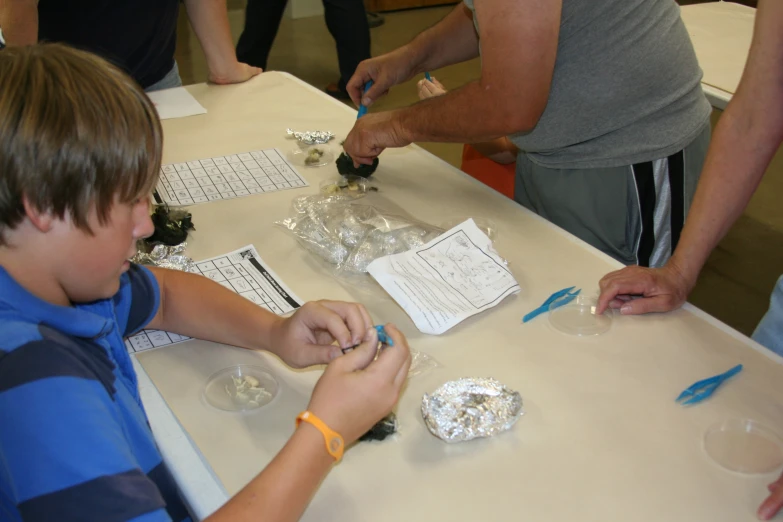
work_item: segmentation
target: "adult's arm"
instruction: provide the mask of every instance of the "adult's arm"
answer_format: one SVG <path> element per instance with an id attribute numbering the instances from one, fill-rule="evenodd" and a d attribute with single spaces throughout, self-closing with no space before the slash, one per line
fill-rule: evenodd
<path id="1" fill-rule="evenodd" d="M 261 69 L 237 61 L 228 19 L 226 0 L 184 0 L 186 11 L 191 24 L 206 56 L 209 72 L 209 81 L 220 84 L 241 83 L 260 73 Z"/>
<path id="2" fill-rule="evenodd" d="M 533 129 L 546 107 L 555 66 L 561 17 L 562 0 L 495 0 L 490 2 L 477 2 L 476 11 L 480 34 L 482 63 L 481 78 L 444 95 L 422 101 L 410 107 L 384 113 L 369 114 L 358 120 L 346 142 L 346 151 L 353 159 L 362 163 L 370 163 L 384 148 L 404 146 L 415 141 L 460 142 L 479 142 Z"/>
<path id="3" fill-rule="evenodd" d="M 37 43 L 38 37 L 38 0 L 0 0 L 0 28 L 2 28 L 4 38 L 7 46 L 24 45 L 31 45 Z"/>
<path id="4" fill-rule="evenodd" d="M 717 125 L 697 190 L 678 245 L 669 262 L 661 269 L 630 267 L 607 275 L 601 281 L 600 312 L 610 305 L 621 308 L 621 313 L 632 314 L 668 311 L 680 306 L 695 285 L 699 273 L 710 253 L 741 214 L 758 186 L 773 156 L 783 140 L 783 1 L 761 0 L 758 7 L 750 53 L 737 91 Z M 642 295 L 641 299 L 621 300 L 633 295 Z"/>

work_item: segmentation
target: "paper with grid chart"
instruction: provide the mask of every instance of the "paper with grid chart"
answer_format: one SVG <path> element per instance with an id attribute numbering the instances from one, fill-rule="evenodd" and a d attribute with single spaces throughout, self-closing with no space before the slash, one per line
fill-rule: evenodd
<path id="1" fill-rule="evenodd" d="M 264 308 L 279 315 L 283 315 L 298 309 L 302 302 L 263 261 L 253 245 L 249 245 L 232 252 L 196 263 L 196 267 L 200 274 L 213 280 Z M 160 330 L 144 330 L 125 339 L 126 349 L 132 353 L 165 346 L 189 340 L 191 338 Z"/>
<path id="2" fill-rule="evenodd" d="M 175 206 L 182 205 L 189 205 L 308 186 L 307 182 L 291 164 L 287 162 L 278 149 L 266 149 L 237 154 L 163 165 L 159 181 L 154 195 L 157 202 Z"/>

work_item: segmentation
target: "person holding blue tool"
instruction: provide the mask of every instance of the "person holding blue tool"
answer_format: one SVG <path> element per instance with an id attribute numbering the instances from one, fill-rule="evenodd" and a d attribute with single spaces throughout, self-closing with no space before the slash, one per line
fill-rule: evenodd
<path id="1" fill-rule="evenodd" d="M 624 263 L 660 267 L 676 245 L 709 143 L 711 108 L 700 88 L 701 72 L 676 3 L 668 0 L 464 0 L 444 20 L 393 52 L 362 62 L 347 86 L 353 101 L 369 106 L 393 86 L 422 73 L 481 56 L 481 78 L 454 90 L 401 109 L 369 114 L 357 120 L 343 147 L 356 163 L 369 164 L 387 147 L 401 147 L 417 141 L 476 143 L 506 136 L 518 147 L 515 193 L 516 201 Z M 369 79 L 375 84 L 362 96 L 362 88 Z"/>
<path id="2" fill-rule="evenodd" d="M 672 257 L 663 267 L 654 269 L 633 266 L 606 275 L 600 282 L 601 290 L 597 312 L 602 313 L 607 307 L 618 308 L 623 315 L 670 311 L 681 306 L 696 283 L 700 271 L 712 251 L 743 211 L 760 182 L 772 158 L 783 142 L 783 2 L 775 0 L 759 0 L 753 38 L 747 63 L 738 88 L 717 125 L 693 203 L 678 246 Z M 783 275 L 777 282 L 771 297 L 770 307 L 753 334 L 753 339 L 778 354 L 783 355 Z M 759 509 L 758 515 L 763 521 L 772 518 L 783 505 L 783 475 L 769 487 L 771 493 Z"/>

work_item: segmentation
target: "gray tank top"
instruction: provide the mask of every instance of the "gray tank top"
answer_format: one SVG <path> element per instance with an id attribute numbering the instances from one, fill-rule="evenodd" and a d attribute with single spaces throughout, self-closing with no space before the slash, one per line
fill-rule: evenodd
<path id="1" fill-rule="evenodd" d="M 535 163 L 551 168 L 591 168 L 614 167 L 662 158 L 681 150 L 697 136 L 708 121 L 711 110 L 699 84 L 702 76 L 690 38 L 680 17 L 679 6 L 672 0 L 562 0 L 563 4 L 556 64 L 547 106 L 537 125 L 531 132 L 512 135 L 510 139 Z M 474 0 L 464 0 L 467 7 L 473 10 Z M 479 29 L 474 12 L 474 25 Z"/>

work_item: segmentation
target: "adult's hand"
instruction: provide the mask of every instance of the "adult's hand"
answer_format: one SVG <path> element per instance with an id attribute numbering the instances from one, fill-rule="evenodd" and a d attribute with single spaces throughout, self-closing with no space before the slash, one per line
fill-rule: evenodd
<path id="1" fill-rule="evenodd" d="M 783 506 L 783 473 L 781 476 L 774 482 L 768 485 L 768 489 L 770 494 L 761 505 L 758 511 L 758 516 L 760 520 L 771 520 Z"/>
<path id="2" fill-rule="evenodd" d="M 224 85 L 229 84 L 242 83 L 256 76 L 262 72 L 261 68 L 252 66 L 238 61 L 227 64 L 219 70 L 210 70 L 209 75 L 209 81 L 216 84 Z"/>
<path id="3" fill-rule="evenodd" d="M 387 147 L 402 147 L 412 143 L 395 117 L 395 111 L 367 114 L 358 119 L 343 144 L 344 151 L 353 159 L 355 166 L 362 164 L 372 164 L 373 160 Z"/>
<path id="4" fill-rule="evenodd" d="M 690 281 L 684 277 L 674 264 L 670 263 L 661 268 L 653 269 L 636 266 L 627 267 L 608 274 L 601 279 L 599 283 L 601 291 L 598 302 L 597 313 L 602 313 L 608 308 L 620 309 L 621 314 L 628 315 L 634 315 L 652 312 L 666 312 L 680 307 L 686 300 L 695 283 Z"/>
<path id="5" fill-rule="evenodd" d="M 369 107 L 379 98 L 386 94 L 391 87 L 407 80 L 412 77 L 414 73 L 412 60 L 407 55 L 404 47 L 389 53 L 362 61 L 347 84 L 346 89 L 352 100 L 357 106 L 361 104 Z M 372 86 L 365 94 L 364 89 L 366 83 L 370 80 L 374 81 Z"/>

